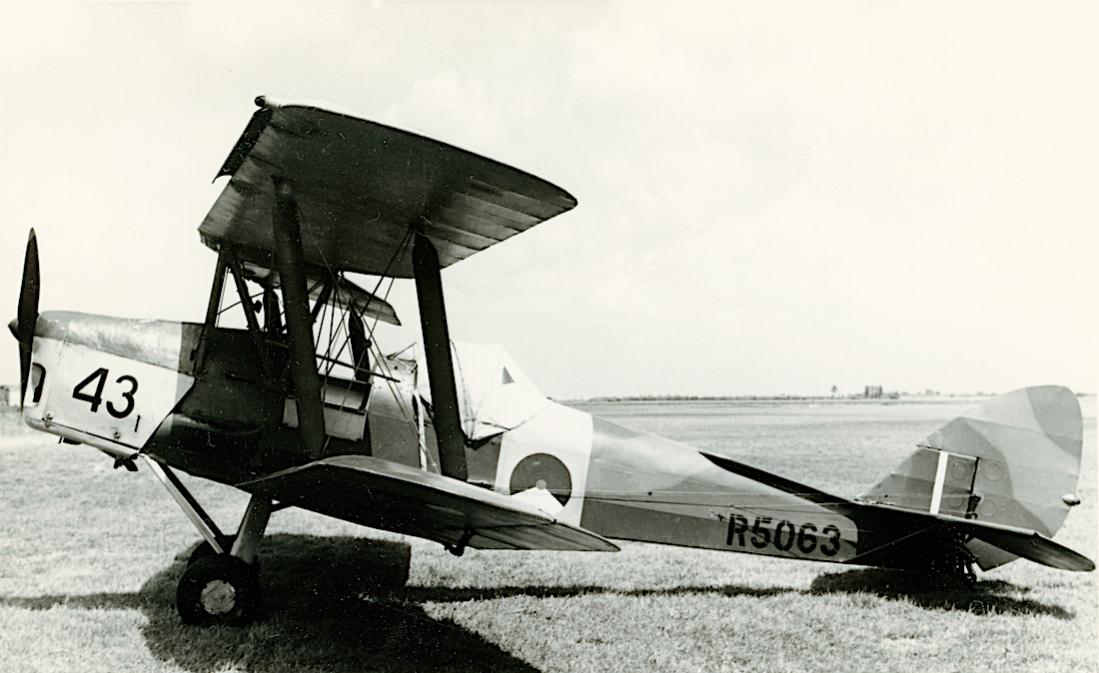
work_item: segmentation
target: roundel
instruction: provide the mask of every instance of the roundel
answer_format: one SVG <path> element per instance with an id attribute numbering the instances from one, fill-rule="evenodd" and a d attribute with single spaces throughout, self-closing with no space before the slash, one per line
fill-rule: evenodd
<path id="1" fill-rule="evenodd" d="M 971 480 L 972 476 L 972 469 L 974 465 L 974 461 L 956 460 L 951 463 L 951 476 L 953 480 L 958 481 Z"/>
<path id="2" fill-rule="evenodd" d="M 996 462 L 992 461 L 989 461 L 983 464 L 985 478 L 991 481 L 997 481 L 1003 478 L 1004 474 L 1004 470 L 1002 466 Z"/>
<path id="3" fill-rule="evenodd" d="M 563 505 L 569 501 L 572 491 L 572 480 L 568 469 L 557 457 L 544 453 L 538 453 L 524 457 L 515 467 L 511 475 L 509 487 L 512 494 L 517 493 L 533 488 L 542 488 L 548 490 L 555 499 Z"/>

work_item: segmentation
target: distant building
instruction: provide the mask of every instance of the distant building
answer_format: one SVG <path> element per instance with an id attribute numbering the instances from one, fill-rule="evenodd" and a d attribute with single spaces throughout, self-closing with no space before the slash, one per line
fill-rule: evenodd
<path id="1" fill-rule="evenodd" d="M 880 385 L 867 385 L 864 389 L 864 398 L 873 399 L 883 398 L 883 387 Z"/>
<path id="2" fill-rule="evenodd" d="M 19 402 L 19 398 L 18 387 L 7 385 L 0 385 L 0 406 L 18 406 Z"/>

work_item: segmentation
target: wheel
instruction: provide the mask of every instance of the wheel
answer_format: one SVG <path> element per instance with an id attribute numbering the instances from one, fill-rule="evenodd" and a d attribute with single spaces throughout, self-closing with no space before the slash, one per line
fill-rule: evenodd
<path id="1" fill-rule="evenodd" d="M 216 554 L 208 542 L 203 541 L 192 551 L 187 562 L 188 567 L 200 558 Z M 219 538 L 219 542 L 226 553 L 231 549 L 236 537 L 235 535 L 230 535 Z"/>
<path id="2" fill-rule="evenodd" d="M 240 559 L 229 554 L 204 556 L 196 559 L 186 569 L 177 586 L 176 606 L 183 623 L 198 625 L 215 624 L 242 624 L 254 617 L 259 601 L 259 584 L 257 576 L 252 567 Z"/>

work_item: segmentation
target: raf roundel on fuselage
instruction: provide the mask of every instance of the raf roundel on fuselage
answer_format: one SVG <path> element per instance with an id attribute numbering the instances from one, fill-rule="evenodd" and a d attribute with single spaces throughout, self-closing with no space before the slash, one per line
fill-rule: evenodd
<path id="1" fill-rule="evenodd" d="M 577 201 L 567 191 L 521 170 L 420 135 L 312 105 L 282 103 L 260 96 L 257 110 L 217 175 L 232 177 L 198 229 L 205 244 L 215 249 L 228 242 L 250 261 L 266 264 L 272 255 L 272 209 L 274 202 L 274 178 L 291 182 L 300 214 L 304 262 L 314 267 L 404 278 L 413 277 L 410 247 L 401 249 L 411 227 L 421 227 L 436 247 L 441 267 L 446 267 L 577 206 Z"/>

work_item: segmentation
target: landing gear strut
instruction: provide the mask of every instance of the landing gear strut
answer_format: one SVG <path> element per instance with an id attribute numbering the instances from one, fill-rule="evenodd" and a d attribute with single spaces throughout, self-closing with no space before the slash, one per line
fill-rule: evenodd
<path id="1" fill-rule="evenodd" d="M 176 607 L 183 622 L 189 624 L 242 624 L 255 617 L 261 602 L 257 550 L 274 507 L 270 499 L 252 495 L 235 537 L 224 535 L 171 469 L 149 458 L 148 464 L 204 538 L 188 559 L 187 566 L 177 586 Z"/>

